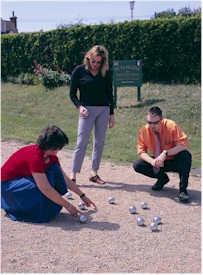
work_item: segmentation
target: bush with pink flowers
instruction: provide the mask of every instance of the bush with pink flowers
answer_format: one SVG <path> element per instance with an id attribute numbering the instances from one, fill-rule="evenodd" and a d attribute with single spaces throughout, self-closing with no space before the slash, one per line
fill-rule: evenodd
<path id="1" fill-rule="evenodd" d="M 35 70 L 34 71 L 35 75 L 37 75 L 40 82 L 46 89 L 52 90 L 56 88 L 64 85 L 69 83 L 70 81 L 70 75 L 64 72 L 60 67 L 56 67 L 56 71 L 42 67 L 40 64 L 39 65 L 35 59 L 33 62 L 35 66 Z"/>

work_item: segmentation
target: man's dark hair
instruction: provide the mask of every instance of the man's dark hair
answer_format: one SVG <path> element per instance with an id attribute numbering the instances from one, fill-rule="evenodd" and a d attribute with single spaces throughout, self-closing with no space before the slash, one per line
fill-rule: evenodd
<path id="1" fill-rule="evenodd" d="M 69 143 L 69 140 L 65 133 L 59 128 L 58 127 L 53 125 L 50 125 L 48 126 L 42 130 L 37 140 L 36 144 L 43 150 L 48 150 L 52 149 L 53 150 L 62 149 L 64 146 L 65 145 Z"/>
<path id="2" fill-rule="evenodd" d="M 154 106 L 156 107 L 151 107 L 148 112 L 148 114 L 152 115 L 153 116 L 160 116 L 158 117 L 162 118 L 162 110 L 158 107 Z"/>

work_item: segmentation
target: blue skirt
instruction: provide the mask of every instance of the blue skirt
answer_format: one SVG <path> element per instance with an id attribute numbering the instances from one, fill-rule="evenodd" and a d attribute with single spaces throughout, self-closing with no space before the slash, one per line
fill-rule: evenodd
<path id="1" fill-rule="evenodd" d="M 61 211 L 62 207 L 46 197 L 38 188 L 35 181 L 33 177 L 25 177 L 7 181 L 1 181 L 1 206 L 12 220 L 40 223 L 49 221 L 52 219 Z M 54 162 L 46 171 L 46 173 L 48 180 L 52 187 L 62 195 L 64 195 L 67 191 L 67 189 L 65 181 L 59 165 Z"/>

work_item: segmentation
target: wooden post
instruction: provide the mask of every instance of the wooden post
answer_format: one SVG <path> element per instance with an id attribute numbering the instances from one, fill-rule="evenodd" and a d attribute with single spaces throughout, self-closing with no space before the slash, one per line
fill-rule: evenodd
<path id="1" fill-rule="evenodd" d="M 114 108 L 117 108 L 117 86 L 114 85 Z"/>
<path id="2" fill-rule="evenodd" d="M 136 95 L 138 95 L 137 98 L 138 101 L 141 101 L 141 87 L 137 87 L 138 94 Z"/>

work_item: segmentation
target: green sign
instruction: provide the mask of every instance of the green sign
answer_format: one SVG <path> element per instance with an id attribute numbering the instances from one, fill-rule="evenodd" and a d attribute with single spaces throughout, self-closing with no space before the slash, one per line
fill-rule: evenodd
<path id="1" fill-rule="evenodd" d="M 141 87 L 142 85 L 142 65 L 140 60 L 131 60 L 129 61 L 113 61 L 113 78 L 114 86 L 134 86 Z"/>
<path id="2" fill-rule="evenodd" d="M 141 60 L 132 60 L 128 61 L 113 61 L 113 73 L 114 93 L 114 106 L 117 107 L 117 87 L 134 86 L 138 87 L 137 88 L 137 95 L 138 101 L 141 101 L 141 96 L 142 76 L 142 64 Z"/>

